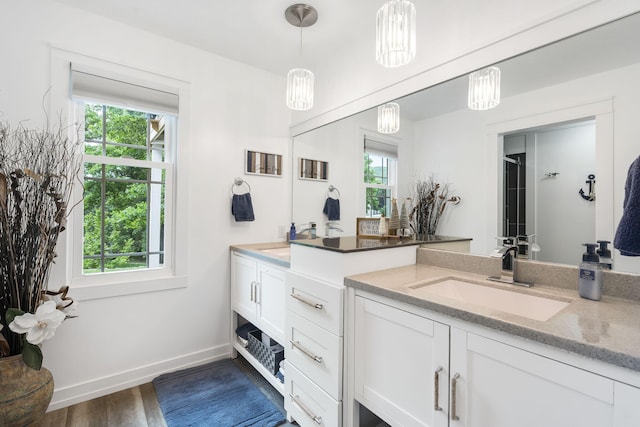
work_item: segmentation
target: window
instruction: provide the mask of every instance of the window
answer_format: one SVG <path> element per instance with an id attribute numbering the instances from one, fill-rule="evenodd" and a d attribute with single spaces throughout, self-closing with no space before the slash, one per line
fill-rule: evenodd
<path id="1" fill-rule="evenodd" d="M 130 81 L 119 74 L 108 75 L 71 64 L 71 92 L 84 146 L 83 201 L 74 212 L 73 241 L 72 282 L 76 284 L 112 284 L 117 286 L 106 292 L 87 287 L 87 298 L 172 288 L 185 282 L 178 275 L 184 271 L 183 256 L 175 255 L 185 244 L 185 240 L 177 237 L 177 217 L 179 209 L 175 206 L 176 194 L 178 115 L 178 90 L 139 80 Z"/>
<path id="2" fill-rule="evenodd" d="M 397 172 L 397 146 L 373 140 L 365 137 L 364 150 L 364 174 L 363 172 L 365 191 L 365 215 L 369 217 L 391 216 L 391 200 L 396 195 Z"/>
<path id="3" fill-rule="evenodd" d="M 164 263 L 165 194 L 167 171 L 171 166 L 165 155 L 165 135 L 171 135 L 165 128 L 172 125 L 174 120 L 170 117 L 153 113 L 130 110 L 104 104 L 84 103 L 84 165 L 83 274 L 88 274 L 162 267 Z"/>

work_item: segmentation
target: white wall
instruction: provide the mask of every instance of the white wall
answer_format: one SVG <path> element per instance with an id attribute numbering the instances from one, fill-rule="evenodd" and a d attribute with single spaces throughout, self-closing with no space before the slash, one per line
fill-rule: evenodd
<path id="1" fill-rule="evenodd" d="M 502 100 L 501 104 L 493 110 L 478 112 L 466 109 L 417 122 L 415 130 L 415 160 L 417 172 L 426 175 L 433 173 L 443 182 L 450 182 L 454 193 L 462 197 L 462 203 L 452 208 L 442 225 L 440 233 L 473 237 L 471 249 L 474 253 L 487 254 L 495 244 L 494 238 L 498 230 L 496 219 L 499 175 L 497 170 L 500 140 L 487 141 L 487 137 L 498 124 L 506 124 L 530 117 L 563 116 L 559 111 L 612 99 L 613 111 L 612 145 L 604 149 L 601 145 L 602 138 L 597 137 L 597 160 L 598 196 L 596 202 L 601 204 L 601 209 L 596 211 L 596 238 L 600 240 L 613 240 L 613 234 L 621 216 L 627 170 L 632 161 L 640 155 L 637 140 L 637 118 L 640 114 L 640 107 L 637 102 L 640 92 L 636 77 L 640 71 L 640 64 L 587 77 Z M 614 266 L 617 270 L 640 272 L 640 260 L 630 257 L 621 257 L 616 250 Z M 584 111 L 591 111 L 589 106 Z"/>
<path id="2" fill-rule="evenodd" d="M 362 48 L 354 51 L 337 51 L 335 60 L 329 61 L 320 69 L 314 69 L 316 90 L 315 105 L 312 110 L 294 114 L 294 135 L 333 121 L 486 66 L 640 10 L 639 2 L 626 0 L 543 0 L 533 2 L 529 0 L 464 0 L 453 2 L 431 2 L 424 0 L 413 0 L 417 10 L 417 53 L 413 62 L 404 67 L 386 69 L 375 62 L 375 13 L 384 0 L 378 0 L 375 8 L 357 19 L 368 19 L 371 23 L 368 32 L 362 35 Z"/>
<path id="3" fill-rule="evenodd" d="M 3 2 L 3 11 L 0 15 L 0 55 L 4 63 L 0 70 L 0 117 L 14 124 L 24 119 L 27 126 L 39 126 L 44 120 L 43 97 L 50 84 L 51 46 L 182 80 L 190 84 L 191 97 L 188 140 L 179 142 L 189 146 L 188 195 L 178 201 L 188 200 L 188 217 L 185 224 L 188 231 L 188 286 L 181 289 L 83 301 L 79 309 L 79 318 L 67 321 L 44 346 L 44 365 L 53 372 L 56 387 L 52 409 L 148 381 L 163 371 L 228 356 L 230 319 L 229 302 L 229 244 L 277 240 L 278 224 L 286 224 L 290 216 L 290 171 L 286 169 L 283 178 L 243 176 L 243 151 L 247 148 L 283 154 L 288 165 L 290 111 L 280 102 L 286 86 L 283 78 L 92 15 L 45 0 L 23 2 Z M 235 176 L 243 177 L 251 184 L 256 222 L 235 223 L 230 212 L 231 186 Z M 61 252 L 53 278 L 64 277 L 65 258 Z M 55 288 L 63 283 L 50 283 Z"/>

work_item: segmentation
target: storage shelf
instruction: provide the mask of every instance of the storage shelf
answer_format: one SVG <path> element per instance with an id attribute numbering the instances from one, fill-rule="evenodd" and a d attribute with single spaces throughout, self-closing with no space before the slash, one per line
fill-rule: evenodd
<path id="1" fill-rule="evenodd" d="M 278 378 L 271 373 L 245 348 L 239 343 L 236 338 L 233 345 L 234 349 L 241 355 L 263 376 L 280 394 L 284 396 L 285 389 L 284 384 L 280 382 Z"/>

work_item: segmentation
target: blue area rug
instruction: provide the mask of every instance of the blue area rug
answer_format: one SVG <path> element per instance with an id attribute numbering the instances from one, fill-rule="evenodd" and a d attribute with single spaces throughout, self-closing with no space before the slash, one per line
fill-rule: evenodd
<path id="1" fill-rule="evenodd" d="M 285 417 L 230 358 L 215 362 L 171 373 L 161 375 L 152 381 L 155 388 L 162 412 L 169 427 L 233 427 L 237 426 L 270 427 L 277 426 L 285 422 Z"/>

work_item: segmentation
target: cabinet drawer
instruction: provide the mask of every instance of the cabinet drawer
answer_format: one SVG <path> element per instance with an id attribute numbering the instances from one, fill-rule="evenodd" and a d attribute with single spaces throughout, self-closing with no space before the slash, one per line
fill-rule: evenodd
<path id="1" fill-rule="evenodd" d="M 285 396 L 284 403 L 288 416 L 293 418 L 300 426 L 304 427 L 313 426 L 339 427 L 342 425 L 341 408 L 341 403 L 335 400 L 316 385 L 311 382 L 308 378 L 287 361 L 285 363 Z"/>
<path id="2" fill-rule="evenodd" d="M 343 296 L 344 288 L 332 285 L 295 273 L 287 272 L 287 309 L 338 336 L 343 336 L 343 326 L 342 322 L 343 310 Z"/>
<path id="3" fill-rule="evenodd" d="M 336 400 L 342 400 L 342 365 L 343 339 L 319 327 L 307 320 L 289 311 L 287 317 L 287 335 L 286 356 L 287 360 L 303 373 L 313 382 L 318 385 Z"/>

